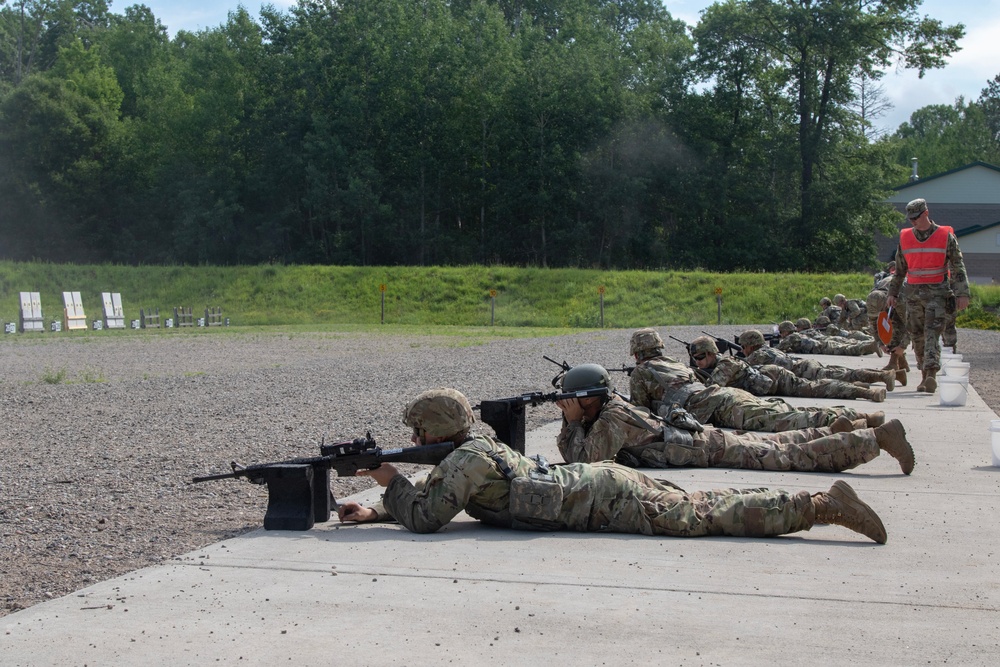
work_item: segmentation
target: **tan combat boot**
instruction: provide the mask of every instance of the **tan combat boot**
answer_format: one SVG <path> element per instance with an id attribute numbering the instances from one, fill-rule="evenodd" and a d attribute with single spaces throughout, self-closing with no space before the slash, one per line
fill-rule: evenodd
<path id="1" fill-rule="evenodd" d="M 812 500 L 815 511 L 815 522 L 843 526 L 866 536 L 880 544 L 886 544 L 887 534 L 882 522 L 873 509 L 861 500 L 850 486 L 842 480 L 837 480 L 828 492 L 813 494 Z"/>
<path id="2" fill-rule="evenodd" d="M 886 391 L 890 392 L 894 391 L 896 382 L 897 373 L 894 371 L 884 371 L 883 376 L 883 380 L 886 386 Z M 905 371 L 904 376 L 905 378 Z"/>
<path id="3" fill-rule="evenodd" d="M 840 415 L 831 423 L 830 428 L 832 433 L 850 432 L 856 429 L 854 422 L 844 415 Z M 867 424 L 863 424 L 860 428 L 866 428 Z"/>
<path id="4" fill-rule="evenodd" d="M 868 428 L 874 428 L 880 426 L 885 423 L 885 413 L 882 411 L 872 413 L 859 415 L 865 419 L 865 421 Z"/>
<path id="5" fill-rule="evenodd" d="M 852 420 L 852 430 L 861 430 L 871 428 L 868 423 L 867 419 L 863 418 Z"/>
<path id="6" fill-rule="evenodd" d="M 937 388 L 936 375 L 939 369 L 935 367 L 930 367 L 925 370 L 924 389 L 923 391 L 933 394 Z"/>
<path id="7" fill-rule="evenodd" d="M 907 374 L 906 370 L 900 369 L 895 372 L 895 378 L 897 383 L 901 386 L 907 386 Z"/>
<path id="8" fill-rule="evenodd" d="M 922 372 L 922 378 L 916 389 L 917 392 L 924 392 L 926 389 L 927 374 L 926 370 L 922 369 L 921 374 Z"/>
<path id="9" fill-rule="evenodd" d="M 899 359 L 898 355 L 894 353 L 895 352 L 890 349 L 889 360 L 884 368 L 883 366 L 882 371 L 893 370 L 897 370 L 899 367 Z"/>
<path id="10" fill-rule="evenodd" d="M 911 445 L 906 439 L 905 429 L 898 419 L 893 419 L 874 429 L 878 445 L 883 450 L 891 455 L 898 461 L 903 473 L 907 475 L 911 474 L 915 464 L 915 456 Z"/>
<path id="11" fill-rule="evenodd" d="M 884 402 L 886 397 L 886 388 L 880 387 L 872 387 L 862 391 L 861 398 L 865 398 L 874 402 Z"/>

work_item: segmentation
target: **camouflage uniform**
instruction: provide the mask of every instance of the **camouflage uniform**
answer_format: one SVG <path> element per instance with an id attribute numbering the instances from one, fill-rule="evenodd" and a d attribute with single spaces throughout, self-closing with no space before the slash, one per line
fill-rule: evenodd
<path id="1" fill-rule="evenodd" d="M 946 251 L 946 266 L 950 267 L 951 283 L 947 280 L 934 284 L 906 284 L 905 300 L 906 314 L 906 329 L 912 341 L 915 353 L 922 369 L 940 369 L 940 347 L 938 339 L 943 333 L 949 316 L 954 314 L 956 297 L 969 297 L 970 290 L 961 250 L 954 234 L 948 234 Z M 908 269 L 906 257 L 899 245 L 896 256 L 896 270 L 888 289 L 889 296 L 899 297 Z M 940 227 L 932 221 L 929 229 L 923 232 L 913 228 L 914 235 L 920 243 L 925 241 Z"/>
<path id="2" fill-rule="evenodd" d="M 705 384 L 740 388 L 758 396 L 782 396 L 850 399 L 872 399 L 872 391 L 857 385 L 833 379 L 807 380 L 778 365 L 767 364 L 759 366 L 752 366 L 746 361 L 731 357 L 719 358 Z M 770 385 L 761 392 L 754 382 L 752 376 L 754 372 L 759 372 L 771 380 Z"/>
<path id="3" fill-rule="evenodd" d="M 630 400 L 635 404 L 646 408 L 657 414 L 664 414 L 675 404 L 691 412 L 698 421 L 725 428 L 775 432 L 815 427 L 829 426 L 838 416 L 843 415 L 853 420 L 866 415 L 853 409 L 841 407 L 823 408 L 796 408 L 776 398 L 760 399 L 743 390 L 729 387 L 706 386 L 697 381 L 692 370 L 681 364 L 657 356 L 640 360 L 630 377 Z"/>
<path id="4" fill-rule="evenodd" d="M 816 510 L 808 492 L 790 493 L 782 490 L 752 489 L 728 489 L 688 492 L 668 482 L 656 480 L 630 468 L 609 462 L 568 464 L 550 468 L 543 475 L 536 462 L 485 436 L 468 439 L 429 473 L 427 479 L 415 485 L 401 474 L 389 480 L 381 504 L 375 506 L 379 520 L 395 519 L 413 533 L 435 532 L 464 510 L 475 519 L 494 526 L 532 530 L 565 530 L 687 537 L 717 535 L 768 537 L 809 529 L 816 521 Z M 512 500 L 516 501 L 514 480 L 529 479 L 531 474 L 541 475 L 546 497 L 553 500 L 549 516 L 513 516 Z"/>
<path id="5" fill-rule="evenodd" d="M 817 326 L 814 330 L 824 336 L 835 338 L 841 338 L 863 342 L 869 342 L 873 340 L 873 336 L 859 329 L 849 331 L 841 328 L 835 324 L 831 323 L 825 326 Z"/>
<path id="6" fill-rule="evenodd" d="M 559 449 L 565 460 L 573 462 L 593 462 L 618 458 L 620 462 L 643 467 L 663 468 L 676 467 L 715 467 L 783 471 L 841 472 L 874 459 L 880 452 L 874 428 L 832 434 L 829 428 L 812 428 L 775 433 L 732 432 L 710 426 L 699 432 L 673 428 L 643 408 L 634 407 L 617 398 L 611 398 L 593 423 L 564 422 L 558 440 Z"/>
<path id="7" fill-rule="evenodd" d="M 864 369 L 855 369 L 839 366 L 829 366 L 813 359 L 803 359 L 791 356 L 778 349 L 764 345 L 753 351 L 746 357 L 745 361 L 752 366 L 777 365 L 790 371 L 797 376 L 808 380 L 831 379 L 847 382 L 859 382 L 872 383 L 885 382 L 885 376 L 883 371 Z"/>
<path id="8" fill-rule="evenodd" d="M 782 351 L 790 353 L 823 354 L 853 356 L 860 356 L 875 353 L 876 349 L 876 342 L 872 340 L 865 342 L 858 341 L 852 342 L 846 339 L 842 342 L 830 337 L 820 335 L 807 336 L 800 332 L 796 332 L 787 335 L 780 340 L 777 347 Z"/>
<path id="9" fill-rule="evenodd" d="M 845 299 L 839 320 L 831 320 L 847 330 L 854 331 L 862 330 L 866 327 L 868 322 L 867 311 L 865 301 L 858 299 Z"/>

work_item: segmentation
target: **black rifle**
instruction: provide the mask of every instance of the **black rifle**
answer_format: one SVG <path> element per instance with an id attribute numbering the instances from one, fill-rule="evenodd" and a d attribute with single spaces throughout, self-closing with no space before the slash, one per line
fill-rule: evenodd
<path id="1" fill-rule="evenodd" d="M 546 393 L 540 391 L 526 393 L 512 397 L 482 401 L 477 405 L 473 406 L 473 410 L 479 410 L 481 420 L 493 428 L 498 438 L 514 450 L 524 454 L 526 437 L 525 410 L 526 406 L 537 406 L 543 403 L 552 402 L 574 398 L 603 397 L 610 396 L 611 390 L 604 387 L 565 393 L 555 391 Z"/>
<path id="2" fill-rule="evenodd" d="M 559 382 L 564 374 L 572 368 L 566 361 L 559 362 L 545 355 L 542 355 L 544 359 L 560 367 L 563 370 L 555 376 L 551 382 L 553 387 L 559 388 Z M 610 372 L 623 372 L 630 376 L 635 369 L 635 366 L 627 366 L 623 364 L 619 368 L 605 367 L 606 370 Z"/>
<path id="3" fill-rule="evenodd" d="M 330 470 L 335 470 L 340 477 L 353 476 L 359 469 L 376 469 L 383 463 L 412 463 L 436 465 L 455 449 L 455 443 L 449 442 L 401 448 L 385 449 L 379 447 L 369 433 L 363 438 L 330 444 L 320 444 L 321 456 L 297 458 L 283 461 L 243 466 L 234 461 L 230 463 L 231 472 L 192 478 L 194 483 L 243 477 L 254 484 L 267 484 L 269 496 L 268 505 L 263 524 L 266 530 L 309 530 L 315 522 L 328 522 L 334 502 L 329 486 Z"/>
<path id="4" fill-rule="evenodd" d="M 715 336 L 702 330 L 702 333 L 712 338 L 716 343 L 718 349 L 722 352 L 728 352 L 731 356 L 735 356 L 739 358 L 746 358 L 742 351 L 742 347 L 738 343 L 738 339 L 734 342 L 730 342 L 729 340 Z"/>

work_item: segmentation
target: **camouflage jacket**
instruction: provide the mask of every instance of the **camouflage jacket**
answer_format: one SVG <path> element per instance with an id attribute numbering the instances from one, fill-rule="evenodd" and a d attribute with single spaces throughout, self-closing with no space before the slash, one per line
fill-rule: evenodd
<path id="1" fill-rule="evenodd" d="M 630 400 L 633 404 L 644 407 L 656 414 L 667 388 L 677 388 L 699 381 L 692 369 L 673 359 L 661 356 L 648 359 L 639 362 L 630 377 Z"/>
<path id="2" fill-rule="evenodd" d="M 746 361 L 731 357 L 720 357 L 715 366 L 711 370 L 711 374 L 704 384 L 739 388 L 758 396 L 768 395 L 772 388 L 773 383 L 772 379 L 755 368 Z"/>
<path id="3" fill-rule="evenodd" d="M 614 459 L 623 447 L 636 447 L 663 440 L 663 422 L 651 414 L 645 408 L 632 406 L 614 395 L 603 407 L 596 419 L 590 424 L 564 421 L 557 443 L 560 452 L 566 462 L 593 462 Z"/>
<path id="4" fill-rule="evenodd" d="M 745 361 L 752 366 L 775 365 L 792 370 L 797 360 L 779 349 L 765 345 L 759 348 L 746 357 Z"/>
<path id="5" fill-rule="evenodd" d="M 955 235 L 951 232 L 948 236 L 946 251 L 946 263 L 950 272 L 949 286 L 956 297 L 970 297 L 970 289 L 962 253 Z M 889 296 L 898 296 L 903 285 L 908 268 L 901 246 L 897 245 L 896 258 L 896 271 L 890 283 L 888 290 Z M 914 236 L 921 242 L 925 241 L 940 226 L 932 221 L 929 229 L 923 232 L 914 229 Z"/>

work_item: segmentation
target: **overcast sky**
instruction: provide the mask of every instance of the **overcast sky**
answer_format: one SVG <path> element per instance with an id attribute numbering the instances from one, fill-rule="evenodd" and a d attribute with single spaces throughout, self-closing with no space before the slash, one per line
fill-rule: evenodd
<path id="1" fill-rule="evenodd" d="M 961 95 L 968 101 L 977 99 L 988 82 L 1000 72 L 1000 0 L 925 0 L 918 11 L 949 25 L 960 22 L 966 24 L 966 36 L 960 43 L 962 50 L 955 55 L 944 69 L 931 71 L 921 80 L 913 71 L 891 72 L 880 82 L 894 108 L 876 123 L 884 130 L 893 131 L 917 109 L 930 104 L 951 104 Z M 257 0 L 173 0 L 143 0 L 173 36 L 179 29 L 194 30 L 213 28 L 225 23 L 229 11 L 242 4 L 258 19 L 260 5 L 271 4 L 281 10 L 297 3 L 293 0 L 273 0 L 268 4 Z M 665 0 L 666 7 L 673 16 L 692 25 L 697 23 L 701 11 L 712 4 L 712 0 Z M 111 0 L 112 12 L 121 13 L 128 6 L 138 3 L 121 0 Z"/>

